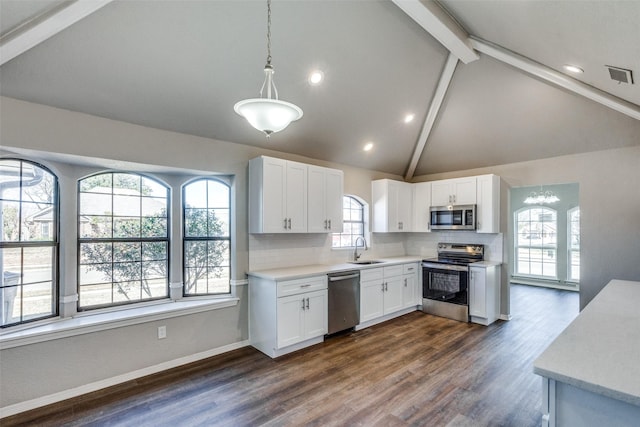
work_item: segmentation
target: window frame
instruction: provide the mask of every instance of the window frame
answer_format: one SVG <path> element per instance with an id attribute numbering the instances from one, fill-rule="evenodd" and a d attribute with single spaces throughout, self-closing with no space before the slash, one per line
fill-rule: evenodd
<path id="1" fill-rule="evenodd" d="M 578 243 L 580 236 L 580 214 L 581 216 L 580 206 L 575 206 L 567 211 L 567 281 L 573 283 L 580 283 L 580 268 L 581 264 L 580 253 L 580 242 L 575 248 L 572 244 L 573 230 L 572 224 L 577 221 L 578 226 Z M 578 277 L 574 277 L 572 273 L 573 269 L 572 256 L 574 252 L 578 252 Z M 575 222 L 573 216 L 577 215 L 577 220 Z"/>
<path id="2" fill-rule="evenodd" d="M 77 311 L 81 312 L 140 304 L 169 298 L 170 294 L 171 260 L 171 230 L 172 226 L 171 209 L 171 187 L 157 178 L 146 174 L 130 171 L 108 170 L 94 173 L 79 179 L 78 178 L 76 191 L 77 203 L 76 225 L 77 229 L 77 250 L 76 259 L 77 281 Z M 141 180 L 146 178 L 163 187 L 166 193 L 166 236 L 160 237 L 113 237 L 113 218 L 117 216 L 112 211 L 110 216 L 112 225 L 111 238 L 83 238 L 81 231 L 81 217 L 87 216 L 81 212 L 81 203 L 80 199 L 82 183 L 87 179 L 108 174 L 112 176 L 111 189 L 112 209 L 114 192 L 113 185 L 113 175 L 120 174 L 135 176 Z M 98 304 L 85 306 L 81 305 L 82 300 L 81 287 L 81 269 L 84 264 L 81 262 L 82 252 L 81 248 L 83 243 L 134 243 L 155 243 L 163 241 L 166 245 L 166 256 L 165 260 L 166 265 L 165 288 L 164 295 L 154 297 L 137 299 L 132 301 L 113 301 L 114 284 L 118 282 L 111 279 L 112 303 Z M 112 248 L 111 265 L 115 263 Z M 141 204 L 144 196 L 140 193 Z M 141 210 L 139 218 L 144 218 Z M 110 283 L 106 281 L 101 283 Z"/>
<path id="3" fill-rule="evenodd" d="M 208 296 L 226 297 L 231 295 L 232 291 L 231 287 L 233 259 L 234 254 L 232 246 L 232 227 L 233 223 L 232 200 L 232 185 L 224 180 L 217 177 L 207 177 L 205 176 L 192 179 L 182 185 L 181 192 L 182 239 L 182 296 L 186 298 Z M 208 194 L 208 190 L 209 182 L 214 182 L 222 185 L 226 187 L 228 191 L 227 209 L 228 211 L 228 232 L 226 236 L 187 236 L 187 222 L 186 213 L 187 209 L 186 200 L 187 187 L 203 181 L 207 184 L 207 195 L 206 210 L 213 209 L 209 207 Z M 227 290 L 224 292 L 217 292 L 195 293 L 187 292 L 187 285 L 186 281 L 188 264 L 187 259 L 187 244 L 190 242 L 221 242 L 227 241 L 229 254 L 228 263 L 228 275 Z M 207 291 L 209 288 L 207 277 Z"/>
<path id="4" fill-rule="evenodd" d="M 4 324 L 0 321 L 0 328 L 6 328 L 13 327 L 59 316 L 60 282 L 60 209 L 59 186 L 59 177 L 44 165 L 38 162 L 17 157 L 1 157 L 0 161 L 13 161 L 20 162 L 20 193 L 18 223 L 19 228 L 17 241 L 4 241 L 0 235 L 0 249 L 20 249 L 20 266 L 21 272 L 24 271 L 24 248 L 39 248 L 52 247 L 51 273 L 50 275 L 51 281 L 51 312 L 52 313 L 24 320 L 24 314 L 21 308 L 20 321 Z M 52 218 L 52 224 L 50 228 L 51 239 L 42 241 L 22 241 L 21 238 L 23 200 L 22 199 L 23 191 L 22 174 L 24 162 L 42 170 L 53 178 L 53 191 L 51 204 Z M 20 304 L 23 308 L 23 293 L 21 290 L 20 295 Z M 20 280 L 18 287 L 23 288 L 25 284 Z M 4 271 L 0 271 L 0 274 L 4 275 Z"/>
<path id="5" fill-rule="evenodd" d="M 356 196 L 352 195 L 344 194 L 343 199 L 342 210 L 343 232 L 339 233 L 332 233 L 332 250 L 349 249 L 355 248 L 355 245 L 348 245 L 333 246 L 333 238 L 338 236 L 342 243 L 342 237 L 347 236 L 351 236 L 351 243 L 360 235 L 366 242 L 367 234 L 367 204 Z M 345 202 L 348 200 L 353 201 L 358 204 L 361 211 L 361 221 L 345 220 L 344 216 L 345 206 Z M 362 224 L 362 234 L 345 233 L 346 228 L 345 226 L 347 223 L 352 224 Z M 353 210 L 349 205 L 349 210 Z"/>
<path id="6" fill-rule="evenodd" d="M 534 279 L 558 281 L 558 275 L 558 214 L 557 210 L 547 206 L 537 205 L 532 205 L 523 207 L 514 212 L 514 263 L 513 272 L 514 276 L 525 277 Z M 519 245 L 519 215 L 526 211 L 540 210 L 553 212 L 555 219 L 556 238 L 553 246 L 543 244 L 523 246 Z M 543 251 L 552 249 L 555 253 L 554 270 L 552 275 L 524 273 L 519 271 L 519 258 L 518 254 L 520 248 L 537 249 Z M 544 264 L 551 264 L 540 261 L 543 273 L 544 271 Z M 549 222 L 541 221 L 534 221 L 543 225 Z M 529 259 L 529 267 L 532 263 L 530 257 Z M 530 220 L 529 223 L 534 222 Z"/>

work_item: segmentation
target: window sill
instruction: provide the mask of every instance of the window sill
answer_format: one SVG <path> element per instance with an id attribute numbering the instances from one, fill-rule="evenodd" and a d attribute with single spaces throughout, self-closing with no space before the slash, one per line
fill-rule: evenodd
<path id="1" fill-rule="evenodd" d="M 127 326 L 192 314 L 235 306 L 239 303 L 239 298 L 230 297 L 224 298 L 170 301 L 164 303 L 95 314 L 80 314 L 72 318 L 56 319 L 46 324 L 16 331 L 6 331 L 0 334 L 0 350 L 85 334 Z"/>

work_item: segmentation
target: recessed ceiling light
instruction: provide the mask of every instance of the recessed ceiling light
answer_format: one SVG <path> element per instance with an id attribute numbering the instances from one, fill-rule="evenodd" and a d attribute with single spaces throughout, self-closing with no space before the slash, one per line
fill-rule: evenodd
<path id="1" fill-rule="evenodd" d="M 372 142 L 369 142 L 365 144 L 363 148 L 364 151 L 368 151 L 372 150 L 372 149 L 374 145 Z"/>
<path id="2" fill-rule="evenodd" d="M 562 67 L 565 69 L 565 70 L 573 73 L 583 73 L 584 71 L 583 69 L 577 66 L 569 64 L 567 64 Z"/>
<path id="3" fill-rule="evenodd" d="M 312 72 L 309 76 L 308 80 L 311 85 L 318 85 L 323 81 L 324 77 L 324 75 L 322 71 L 318 70 Z"/>
<path id="4" fill-rule="evenodd" d="M 407 123 L 409 123 L 413 121 L 415 117 L 415 115 L 413 114 L 407 114 L 404 118 L 404 122 Z"/>

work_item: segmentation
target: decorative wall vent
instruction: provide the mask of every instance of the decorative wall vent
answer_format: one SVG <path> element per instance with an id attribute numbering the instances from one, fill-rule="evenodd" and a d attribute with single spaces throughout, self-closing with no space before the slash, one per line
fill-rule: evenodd
<path id="1" fill-rule="evenodd" d="M 604 66 L 608 68 L 611 79 L 620 83 L 624 83 L 633 84 L 632 70 L 606 65 Z"/>

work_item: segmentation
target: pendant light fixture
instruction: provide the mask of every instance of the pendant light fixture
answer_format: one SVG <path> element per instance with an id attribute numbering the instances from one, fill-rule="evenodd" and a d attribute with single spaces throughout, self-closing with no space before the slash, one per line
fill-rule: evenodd
<path id="1" fill-rule="evenodd" d="M 293 121 L 300 119 L 304 112 L 297 106 L 291 103 L 279 100 L 277 90 L 273 79 L 274 71 L 271 61 L 271 0 L 267 0 L 267 61 L 264 69 L 265 79 L 260 90 L 260 98 L 245 99 L 236 103 L 234 107 L 235 112 L 244 117 L 256 129 L 263 132 L 268 139 L 272 133 L 278 132 L 284 129 Z M 266 88 L 266 97 L 262 96 Z"/>
<path id="2" fill-rule="evenodd" d="M 550 204 L 558 202 L 560 200 L 551 190 L 543 191 L 542 187 L 541 187 L 539 192 L 531 192 L 527 198 L 524 201 L 525 204 Z"/>

